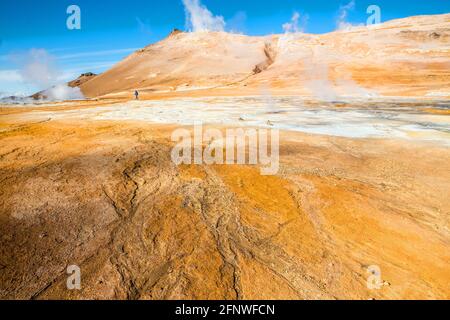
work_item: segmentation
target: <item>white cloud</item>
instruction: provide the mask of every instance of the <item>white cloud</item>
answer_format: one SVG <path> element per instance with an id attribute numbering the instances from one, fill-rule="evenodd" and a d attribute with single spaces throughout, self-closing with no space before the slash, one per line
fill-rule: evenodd
<path id="1" fill-rule="evenodd" d="M 11 96 L 26 96 L 35 92 L 39 89 L 31 85 L 26 84 L 20 72 L 20 70 L 16 69 L 7 69 L 5 70 L 0 70 L 0 87 L 2 92 L 0 94 L 0 98 Z"/>
<path id="2" fill-rule="evenodd" d="M 14 69 L 10 70 L 0 70 L 0 82 L 8 82 L 6 81 L 15 82 L 22 82 L 23 80 L 23 79 L 19 71 L 20 70 Z"/>
<path id="3" fill-rule="evenodd" d="M 190 30 L 194 32 L 203 31 L 225 31 L 225 19 L 221 16 L 214 16 L 205 6 L 201 4 L 200 0 L 182 0 L 185 8 L 187 26 Z"/>

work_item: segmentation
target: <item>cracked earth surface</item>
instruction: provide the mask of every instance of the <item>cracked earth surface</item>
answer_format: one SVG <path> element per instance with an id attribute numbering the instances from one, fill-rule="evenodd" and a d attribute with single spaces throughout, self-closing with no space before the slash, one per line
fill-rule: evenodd
<path id="1" fill-rule="evenodd" d="M 281 135 L 280 172 L 275 176 L 262 176 L 255 166 L 199 165 L 174 166 L 170 158 L 170 134 L 175 127 L 123 122 L 92 122 L 76 123 L 45 121 L 2 124 L 0 154 L 0 298 L 13 299 L 313 299 L 450 298 L 449 244 L 450 179 L 449 148 L 401 141 L 338 138 L 292 133 Z M 82 290 L 66 290 L 66 267 L 72 264 L 81 266 Z M 380 290 L 369 290 L 366 284 L 368 276 L 367 268 L 372 265 L 380 266 L 385 285 Z"/>

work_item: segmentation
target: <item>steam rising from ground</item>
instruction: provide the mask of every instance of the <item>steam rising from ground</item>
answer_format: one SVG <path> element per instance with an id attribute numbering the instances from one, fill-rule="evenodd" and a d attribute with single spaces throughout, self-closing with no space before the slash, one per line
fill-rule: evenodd
<path id="1" fill-rule="evenodd" d="M 198 0 L 182 0 L 185 7 L 187 27 L 193 32 L 204 31 L 225 31 L 225 19 L 221 16 L 215 16 Z"/>
<path id="2" fill-rule="evenodd" d="M 84 97 L 81 91 L 77 86 L 73 88 L 64 83 L 62 83 L 54 86 L 47 90 L 45 90 L 43 94 L 47 97 L 48 100 L 71 100 L 84 99 Z"/>
<path id="3" fill-rule="evenodd" d="M 360 24 L 354 25 L 348 22 L 347 21 L 348 16 L 348 12 L 354 10 L 355 6 L 355 2 L 356 1 L 352 0 L 348 3 L 340 7 L 339 14 L 337 21 L 337 29 L 340 30 L 350 30 L 355 27 L 359 27 L 364 25 Z"/>
<path id="4" fill-rule="evenodd" d="M 329 69 L 328 64 L 324 63 L 317 63 L 311 62 L 309 66 L 309 72 L 311 79 L 305 82 L 305 86 L 310 93 L 313 97 L 323 101 L 333 101 L 337 100 L 337 95 L 333 88 L 333 84 L 329 78 Z"/>
<path id="5" fill-rule="evenodd" d="M 323 101 L 332 101 L 345 100 L 350 97 L 357 98 L 371 98 L 378 97 L 378 93 L 375 91 L 361 86 L 354 80 L 351 72 L 335 72 L 341 65 L 345 65 L 345 61 L 352 58 L 344 55 L 334 56 L 335 61 L 332 65 L 328 59 L 328 51 L 320 47 L 315 49 L 314 52 L 310 57 L 305 57 L 304 61 L 306 69 L 306 73 L 309 78 L 303 84 L 313 98 Z"/>
<path id="6" fill-rule="evenodd" d="M 73 88 L 64 83 L 60 76 L 61 72 L 57 68 L 54 57 L 48 53 L 45 49 L 32 49 L 25 54 L 17 55 L 11 58 L 19 65 L 19 73 L 25 83 L 30 84 L 36 87 L 40 90 L 46 90 L 41 93 L 48 100 L 62 100 L 83 99 L 84 97 L 79 88 Z"/>
<path id="7" fill-rule="evenodd" d="M 350 97 L 356 98 L 374 98 L 379 96 L 377 92 L 368 89 L 361 86 L 354 81 L 351 74 L 349 74 L 339 77 L 332 78 L 330 75 L 330 67 L 327 62 L 309 61 L 308 75 L 312 78 L 304 83 L 305 88 L 308 90 L 312 97 L 321 101 L 329 101 L 345 100 Z"/>

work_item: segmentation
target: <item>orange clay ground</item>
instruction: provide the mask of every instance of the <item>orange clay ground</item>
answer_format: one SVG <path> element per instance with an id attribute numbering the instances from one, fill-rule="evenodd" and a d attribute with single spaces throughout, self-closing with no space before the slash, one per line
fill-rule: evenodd
<path id="1" fill-rule="evenodd" d="M 442 146 L 411 141 L 370 139 L 352 139 L 282 132 L 281 137 L 279 175 L 262 177 L 256 166 L 202 165 L 174 165 L 170 159 L 172 127 L 145 123 L 93 121 L 32 121 L 22 116 L 27 111 L 3 108 L 0 129 L 0 298 L 9 299 L 331 299 L 450 299 L 450 149 Z M 73 264 L 81 266 L 82 290 L 69 292 L 66 287 L 66 267 Z M 382 285 L 380 289 L 367 289 L 368 266 L 380 267 Z"/>

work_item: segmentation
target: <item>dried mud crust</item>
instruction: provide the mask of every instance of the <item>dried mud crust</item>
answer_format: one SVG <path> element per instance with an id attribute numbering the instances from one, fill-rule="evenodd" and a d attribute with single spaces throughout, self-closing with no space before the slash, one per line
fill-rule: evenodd
<path id="1" fill-rule="evenodd" d="M 449 201 L 445 194 L 449 189 L 448 148 L 384 141 L 356 140 L 295 134 L 282 135 L 280 173 L 276 176 L 261 177 L 258 168 L 250 166 L 191 165 L 175 166 L 170 159 L 172 127 L 115 122 L 69 123 L 50 121 L 17 125 L 2 125 L 0 153 L 0 299 L 288 299 L 449 298 Z M 66 290 L 66 267 L 72 264 L 81 266 L 82 289 L 77 291 Z M 369 290 L 366 284 L 369 265 L 379 265 L 385 285 L 379 290 Z"/>

